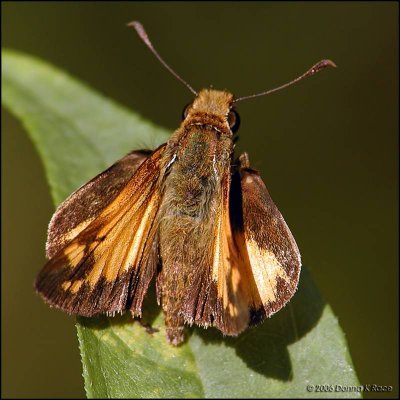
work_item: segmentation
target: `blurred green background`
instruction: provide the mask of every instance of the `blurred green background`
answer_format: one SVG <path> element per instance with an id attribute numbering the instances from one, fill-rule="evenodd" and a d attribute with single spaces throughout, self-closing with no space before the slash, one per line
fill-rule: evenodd
<path id="1" fill-rule="evenodd" d="M 268 89 L 288 81 L 322 58 L 332 58 L 339 66 L 277 94 L 240 103 L 238 109 L 241 116 L 239 151 L 248 151 L 253 165 L 260 170 L 273 198 L 294 234 L 302 254 L 303 262 L 309 268 L 323 295 L 333 308 L 347 337 L 354 364 L 362 384 L 392 385 L 395 389 L 387 397 L 398 396 L 398 44 L 398 4 L 394 2 L 332 2 L 326 3 L 234 2 L 2 2 L 2 46 L 27 52 L 59 66 L 103 93 L 173 131 L 179 124 L 182 107 L 192 99 L 188 90 L 164 70 L 134 33 L 124 25 L 134 18 L 142 22 L 159 51 L 177 72 L 196 89 L 211 85 L 217 88 L 226 88 L 240 96 Z M 33 291 L 32 281 L 43 264 L 47 225 L 53 208 L 40 159 L 19 122 L 2 109 L 2 263 L 2 397 L 83 397 L 84 391 L 74 319 L 47 307 Z"/>

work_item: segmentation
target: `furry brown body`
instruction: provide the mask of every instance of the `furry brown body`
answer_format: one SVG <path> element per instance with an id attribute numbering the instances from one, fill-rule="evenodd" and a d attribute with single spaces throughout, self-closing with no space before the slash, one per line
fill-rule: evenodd
<path id="1" fill-rule="evenodd" d="M 205 92 L 214 95 L 212 107 L 208 98 L 198 104 L 194 103 L 195 107 L 172 137 L 166 150 L 166 159 L 173 160 L 168 169 L 164 184 L 164 194 L 160 212 L 160 253 L 163 265 L 159 282 L 159 289 L 163 309 L 166 315 L 167 333 L 172 342 L 182 341 L 183 322 L 192 324 L 194 322 L 206 326 L 211 325 L 215 317 L 212 312 L 207 315 L 204 309 L 212 284 L 209 278 L 213 262 L 213 239 L 215 235 L 215 224 L 218 219 L 222 194 L 222 180 L 229 178 L 233 152 L 232 132 L 223 117 L 228 113 L 232 97 L 224 92 Z"/>

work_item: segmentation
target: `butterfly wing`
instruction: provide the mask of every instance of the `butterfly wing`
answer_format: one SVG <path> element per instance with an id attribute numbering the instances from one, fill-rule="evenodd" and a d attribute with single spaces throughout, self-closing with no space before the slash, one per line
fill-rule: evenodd
<path id="1" fill-rule="evenodd" d="M 278 209 L 272 200 L 266 187 L 257 171 L 249 167 L 248 155 L 244 152 L 239 159 L 240 165 L 237 179 L 240 180 L 240 197 L 236 204 L 242 209 L 241 218 L 231 217 L 236 245 L 245 264 L 248 275 L 251 279 L 250 292 L 250 325 L 256 324 L 280 310 L 291 298 L 297 289 L 301 266 L 301 257 L 296 243 L 287 225 Z"/>
<path id="2" fill-rule="evenodd" d="M 132 153 L 124 158 L 121 164 L 116 164 L 77 191 L 59 207 L 50 225 L 48 252 L 52 257 L 40 272 L 35 282 L 36 289 L 49 304 L 70 313 L 85 316 L 91 316 L 101 313 L 111 314 L 122 311 L 130 307 L 133 314 L 140 315 L 142 301 L 158 263 L 155 241 L 156 237 L 157 215 L 162 195 L 160 191 L 161 161 L 166 145 L 162 145 L 144 160 L 145 154 Z M 76 219 L 70 223 L 66 221 L 60 228 L 57 223 L 66 219 L 72 212 Z M 99 192 L 98 184 L 110 185 L 109 191 Z M 75 210 L 78 206 L 82 211 L 81 217 Z M 95 204 L 99 201 L 105 200 L 107 205 Z M 114 178 L 120 179 L 118 183 L 112 183 Z M 83 198 L 83 206 L 79 203 Z M 136 172 L 131 172 L 136 167 Z"/>
<path id="3" fill-rule="evenodd" d="M 98 216 L 101 211 L 111 203 L 111 202 L 132 177 L 141 163 L 151 154 L 151 150 L 141 150 L 131 152 L 110 167 L 82 186 L 61 203 L 53 215 L 48 228 L 48 236 L 46 246 L 46 256 L 50 259 L 63 247 L 74 238 Z"/>
<path id="4" fill-rule="evenodd" d="M 259 174 L 248 166 L 247 155 L 241 155 L 239 167 L 232 177 L 226 176 L 222 182 L 222 193 L 220 206 L 215 226 L 212 267 L 207 270 L 207 283 L 202 285 L 196 306 L 194 323 L 205 326 L 214 325 L 226 335 L 236 335 L 250 325 L 254 325 L 281 309 L 292 297 L 297 287 L 301 265 L 300 254 L 294 239 L 282 216 L 272 200 Z"/>

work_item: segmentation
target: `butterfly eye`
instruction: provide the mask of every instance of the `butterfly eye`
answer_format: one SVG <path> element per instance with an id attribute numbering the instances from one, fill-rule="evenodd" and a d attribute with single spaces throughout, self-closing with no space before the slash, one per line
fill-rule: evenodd
<path id="1" fill-rule="evenodd" d="M 234 110 L 231 110 L 228 115 L 227 120 L 229 125 L 232 132 L 232 133 L 236 133 L 239 128 L 240 124 L 240 117 L 238 113 Z"/>
<path id="2" fill-rule="evenodd" d="M 192 104 L 193 103 L 188 103 L 184 108 L 182 112 L 182 120 L 184 120 L 187 116 L 190 108 Z"/>

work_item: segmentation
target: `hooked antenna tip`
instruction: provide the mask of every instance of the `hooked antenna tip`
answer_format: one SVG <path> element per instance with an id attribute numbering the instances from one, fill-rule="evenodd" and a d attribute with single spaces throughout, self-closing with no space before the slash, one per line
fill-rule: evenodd
<path id="1" fill-rule="evenodd" d="M 337 66 L 332 60 L 328 59 L 324 59 L 319 62 L 311 68 L 310 72 L 314 74 L 327 67 L 330 67 L 337 68 Z"/>
<path id="2" fill-rule="evenodd" d="M 128 23 L 127 22 L 127 26 L 135 29 L 139 36 L 147 45 L 151 46 L 151 44 L 147 34 L 142 24 L 138 21 L 132 21 Z"/>

